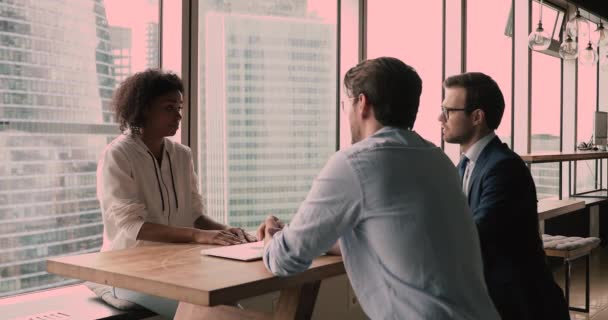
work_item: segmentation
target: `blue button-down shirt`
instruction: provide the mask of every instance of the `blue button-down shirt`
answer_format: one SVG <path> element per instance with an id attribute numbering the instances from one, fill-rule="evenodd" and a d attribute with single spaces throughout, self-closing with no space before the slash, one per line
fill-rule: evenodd
<path id="1" fill-rule="evenodd" d="M 264 254 L 264 262 L 267 268 L 276 275 L 287 276 L 306 270 L 315 257 L 325 252 L 339 239 L 347 273 L 363 309 L 371 319 L 431 319 L 435 320 L 474 319 L 490 320 L 499 318 L 488 295 L 483 276 L 481 256 L 476 229 L 461 189 L 458 173 L 444 152 L 412 131 L 386 127 L 346 150 L 339 151 L 331 158 L 315 180 L 312 188 L 288 227 L 276 234 L 266 247 Z"/>

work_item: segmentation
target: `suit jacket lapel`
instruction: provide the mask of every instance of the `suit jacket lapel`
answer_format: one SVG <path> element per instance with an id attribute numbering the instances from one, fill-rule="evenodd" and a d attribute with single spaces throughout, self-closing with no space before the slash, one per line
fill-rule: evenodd
<path id="1" fill-rule="evenodd" d="M 479 194 L 476 193 L 474 189 L 477 185 L 482 174 L 482 173 L 486 171 L 485 167 L 492 154 L 492 150 L 498 146 L 500 146 L 502 142 L 497 136 L 490 141 L 482 151 L 479 156 L 475 164 L 470 180 L 469 184 L 468 201 L 470 206 L 473 207 L 475 203 L 472 203 L 472 200 L 478 201 Z M 473 200 L 472 195 L 475 192 L 475 197 Z"/>

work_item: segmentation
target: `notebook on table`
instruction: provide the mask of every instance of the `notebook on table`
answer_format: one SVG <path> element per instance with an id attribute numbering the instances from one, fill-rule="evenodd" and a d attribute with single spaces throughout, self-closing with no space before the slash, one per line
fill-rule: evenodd
<path id="1" fill-rule="evenodd" d="M 243 261 L 252 261 L 262 259 L 264 244 L 263 240 L 262 241 L 254 242 L 236 245 L 219 247 L 210 249 L 205 249 L 201 250 L 201 254 L 206 255 L 225 258 Z"/>

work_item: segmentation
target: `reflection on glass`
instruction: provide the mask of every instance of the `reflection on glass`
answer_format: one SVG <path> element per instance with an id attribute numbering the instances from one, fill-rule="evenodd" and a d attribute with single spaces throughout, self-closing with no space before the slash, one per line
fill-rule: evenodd
<path id="1" fill-rule="evenodd" d="M 206 202 L 207 214 L 220 221 L 248 229 L 255 229 L 268 214 L 273 214 L 284 220 L 289 221 L 308 192 L 314 178 L 336 148 L 336 1 L 319 0 L 280 2 L 268 0 L 252 2 L 248 1 L 208 1 L 199 1 L 198 98 L 199 184 Z"/>
<path id="2" fill-rule="evenodd" d="M 583 141 L 590 142 L 593 132 L 593 116 L 598 107 L 597 102 L 597 65 L 590 66 L 578 65 L 577 122 L 577 142 Z M 576 189 L 578 193 L 595 189 L 596 169 L 596 160 L 591 160 L 587 161 L 577 161 Z"/>
<path id="3" fill-rule="evenodd" d="M 108 142 L 119 132 L 110 107 L 110 99 L 118 82 L 131 73 L 145 67 L 146 50 L 154 47 L 139 30 L 145 30 L 145 23 L 153 21 L 143 18 L 146 7 L 158 10 L 158 1 L 129 1 L 130 7 L 120 0 L 105 1 L 89 0 L 62 2 L 48 0 L 0 2 L 0 23 L 5 27 L 0 38 L 0 139 L 0 256 L 0 297 L 58 286 L 77 281 L 46 273 L 45 261 L 48 257 L 97 251 L 101 247 L 103 227 L 96 195 L 96 168 L 98 156 Z M 124 12 L 142 12 L 142 19 L 135 19 Z"/>
<path id="4" fill-rule="evenodd" d="M 561 85 L 560 81 L 561 77 L 561 62 L 559 58 L 554 57 L 538 52 L 533 52 L 532 55 L 531 114 L 531 152 L 552 151 L 560 151 L 560 125 Z M 543 164 L 535 164 L 531 166 L 531 170 L 536 186 L 538 199 L 550 197 L 554 197 L 559 195 L 559 164 L 555 163 L 547 163 Z"/>

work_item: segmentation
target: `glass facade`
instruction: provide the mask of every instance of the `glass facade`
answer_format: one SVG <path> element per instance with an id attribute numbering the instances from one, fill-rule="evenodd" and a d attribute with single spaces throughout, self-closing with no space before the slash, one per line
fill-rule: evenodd
<path id="1" fill-rule="evenodd" d="M 594 115 L 595 111 L 599 110 L 598 101 L 598 64 L 590 65 L 579 64 L 577 70 L 577 107 L 576 140 L 578 144 L 583 141 L 588 142 L 592 142 Z M 595 160 L 589 160 L 585 161 L 576 161 L 576 193 L 594 190 L 599 187 L 599 181 L 597 175 L 599 161 Z M 578 37 L 578 46 L 583 49 L 587 47 L 589 39 L 588 37 Z M 589 23 L 590 30 L 596 30 L 598 26 L 594 23 Z"/>
<path id="2" fill-rule="evenodd" d="M 332 0 L 314 8 L 314 3 L 303 0 L 282 3 L 274 1 L 247 2 L 243 1 L 201 1 L 199 9 L 199 156 L 200 184 L 203 190 L 208 214 L 218 220 L 250 230 L 256 228 L 269 213 L 289 221 L 305 197 L 316 175 L 336 148 L 336 4 Z"/>
<path id="3" fill-rule="evenodd" d="M 53 0 L 21 0 L 0 2 L 0 101 L 0 164 L 0 297 L 71 283 L 78 281 L 46 273 L 46 258 L 56 256 L 98 251 L 102 242 L 103 225 L 96 195 L 96 170 L 98 155 L 119 132 L 110 105 L 112 94 L 118 82 L 131 73 L 131 29 L 109 25 L 104 2 L 100 0 L 57 1 Z"/>
<path id="4" fill-rule="evenodd" d="M 157 68 L 160 64 L 160 51 L 156 49 L 159 43 L 159 28 L 158 23 L 152 22 L 148 22 L 146 25 L 146 68 Z"/>
<path id="5" fill-rule="evenodd" d="M 44 288 L 72 281 L 45 272 L 45 259 L 50 256 L 97 251 L 101 245 L 103 227 L 96 195 L 96 161 L 99 150 L 103 150 L 109 134 L 115 134 L 117 127 L 111 122 L 110 99 L 115 83 L 110 35 L 102 2 L 74 0 L 70 3 L 45 0 L 0 3 L 0 47 L 3 54 L 0 63 L 0 118 L 4 124 L 0 129 L 0 259 L 0 296 Z"/>

